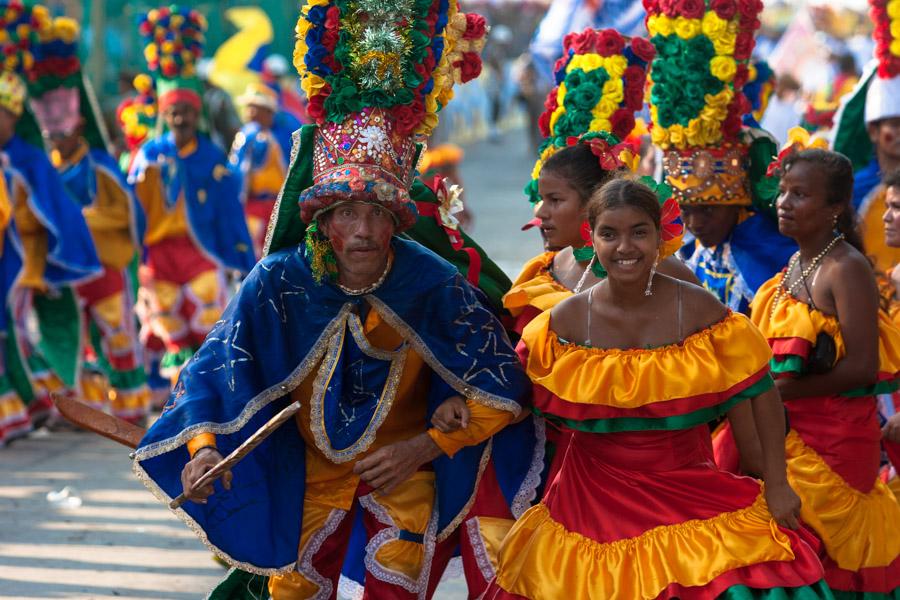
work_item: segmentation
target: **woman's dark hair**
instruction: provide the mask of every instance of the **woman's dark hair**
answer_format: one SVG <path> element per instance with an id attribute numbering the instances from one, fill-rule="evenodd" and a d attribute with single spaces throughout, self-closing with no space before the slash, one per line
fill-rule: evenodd
<path id="1" fill-rule="evenodd" d="M 644 184 L 626 177 L 618 177 L 606 183 L 591 196 L 588 208 L 588 220 L 592 230 L 595 226 L 597 220 L 604 211 L 625 207 L 631 207 L 644 211 L 651 219 L 658 231 L 661 225 L 661 208 L 656 193 Z"/>
<path id="2" fill-rule="evenodd" d="M 857 221 L 854 209 L 851 202 L 853 193 L 854 175 L 851 161 L 843 154 L 827 150 L 817 149 L 808 149 L 793 153 L 786 157 L 782 166 L 782 172 L 787 174 L 797 163 L 807 163 L 816 165 L 826 181 L 827 196 L 826 201 L 831 205 L 843 205 L 843 211 L 837 216 L 836 229 L 845 236 L 846 241 L 865 255 L 862 239 L 857 226 Z"/>
<path id="3" fill-rule="evenodd" d="M 549 171 L 566 180 L 569 184 L 579 195 L 583 204 L 588 202 L 595 191 L 612 177 L 616 173 L 604 169 L 600 166 L 598 158 L 591 151 L 587 144 L 580 143 L 562 149 L 550 156 L 543 164 L 541 168 L 542 172 Z"/>

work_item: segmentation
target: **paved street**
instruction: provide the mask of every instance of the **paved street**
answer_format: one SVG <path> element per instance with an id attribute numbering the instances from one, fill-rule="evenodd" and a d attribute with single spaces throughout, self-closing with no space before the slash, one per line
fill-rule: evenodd
<path id="1" fill-rule="evenodd" d="M 102 599 L 121 598 L 177 600 L 201 598 L 225 573 L 188 529 L 152 497 L 132 475 L 127 449 L 88 433 L 41 433 L 0 450 L 0 599 L 44 599 L 51 598 Z M 468 148 L 463 174 L 469 205 L 476 217 L 474 236 L 512 278 L 525 260 L 539 252 L 539 236 L 533 231 L 522 233 L 518 227 L 532 216 L 521 191 L 533 163 L 522 132 L 511 132 L 498 144 L 480 143 Z M 444 600 L 465 598 L 464 586 L 456 582 L 442 585 L 437 597 Z M 58 492 L 68 486 L 71 492 L 68 497 Z"/>

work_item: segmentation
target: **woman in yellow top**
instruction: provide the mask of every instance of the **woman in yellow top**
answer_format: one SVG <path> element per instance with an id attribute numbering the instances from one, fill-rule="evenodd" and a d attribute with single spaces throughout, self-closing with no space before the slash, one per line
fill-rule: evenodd
<path id="1" fill-rule="evenodd" d="M 500 550 L 498 573 L 485 598 L 577 599 L 728 598 L 831 598 L 822 581 L 822 567 L 798 528 L 799 500 L 786 480 L 783 443 L 784 417 L 768 368 L 769 346 L 745 316 L 731 312 L 702 288 L 654 272 L 662 244 L 660 205 L 648 187 L 626 179 L 607 183 L 592 200 L 588 212 L 596 257 L 609 274 L 605 280 L 536 317 L 523 332 L 527 370 L 534 383 L 548 391 L 533 400 L 536 411 L 576 431 L 563 463 L 541 503 L 530 509 L 514 526 Z M 766 484 L 718 470 L 713 463 L 707 421 L 742 403 L 749 409 L 733 413 L 738 421 L 755 417 L 761 436 Z M 747 423 L 735 423 L 737 431 L 747 431 Z"/>
<path id="2" fill-rule="evenodd" d="M 824 542 L 826 580 L 830 587 L 851 597 L 896 598 L 900 592 L 900 507 L 893 495 L 878 478 L 881 432 L 877 418 L 876 394 L 895 389 L 900 368 L 900 333 L 880 308 L 873 270 L 861 249 L 860 238 L 854 227 L 851 201 L 853 176 L 850 160 L 840 154 L 822 149 L 793 150 L 782 160 L 778 215 L 780 232 L 796 240 L 800 249 L 784 271 L 762 286 L 752 304 L 752 318 L 769 341 L 774 354 L 772 369 L 787 410 L 790 431 L 786 440 L 789 479 L 802 500 L 801 516 Z"/>

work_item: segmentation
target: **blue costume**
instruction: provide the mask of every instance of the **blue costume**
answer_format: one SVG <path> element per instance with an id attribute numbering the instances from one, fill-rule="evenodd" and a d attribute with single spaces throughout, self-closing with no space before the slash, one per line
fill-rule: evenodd
<path id="1" fill-rule="evenodd" d="M 394 238 L 394 264 L 384 284 L 368 296 L 347 296 L 331 283 L 316 283 L 300 246 L 269 255 L 253 270 L 217 325 L 184 370 L 169 403 L 136 452 L 135 471 L 161 499 L 168 500 L 181 492 L 180 472 L 189 458 L 185 445 L 201 433 L 214 433 L 219 450 L 226 455 L 286 404 L 288 395 L 319 366 L 318 377 L 328 372 L 327 387 L 311 398 L 314 426 L 334 454 L 361 452 L 385 417 L 382 399 L 391 384 L 391 366 L 359 337 L 359 319 L 372 310 L 397 331 L 432 371 L 427 414 L 454 393 L 493 408 L 517 412 L 530 385 L 500 324 L 454 267 L 416 243 Z M 286 423 L 235 468 L 231 491 L 218 490 L 205 505 L 187 504 L 176 513 L 201 535 L 218 554 L 243 570 L 266 574 L 293 570 L 297 559 L 307 473 L 305 445 L 295 426 Z M 435 474 L 435 511 L 422 543 L 428 545 L 448 536 L 466 513 L 485 461 L 491 455 L 501 488 L 511 504 L 526 507 L 533 499 L 541 465 L 533 465 L 531 452 L 522 452 L 522 441 L 534 433 L 531 419 L 493 437 L 493 441 L 461 449 L 452 459 L 444 455 L 432 462 Z M 348 557 L 363 550 L 350 547 Z M 353 377 L 358 370 L 366 375 L 358 380 Z M 346 419 L 348 412 L 363 418 Z"/>

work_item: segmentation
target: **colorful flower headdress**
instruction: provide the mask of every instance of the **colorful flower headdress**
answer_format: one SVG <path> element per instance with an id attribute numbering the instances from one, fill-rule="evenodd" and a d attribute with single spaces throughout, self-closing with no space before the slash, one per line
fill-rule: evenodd
<path id="1" fill-rule="evenodd" d="M 45 7 L 25 5 L 21 0 L 0 0 L 0 58 L 2 62 L 0 70 L 0 105 L 18 116 L 23 113 L 27 90 L 22 80 L 31 78 L 34 64 L 34 50 L 50 26 L 50 17 Z"/>
<path id="2" fill-rule="evenodd" d="M 545 102 L 545 111 L 541 116 L 538 124 L 545 139 L 540 148 L 540 155 L 532 171 L 532 179 L 524 190 L 532 203 L 539 201 L 537 183 L 543 163 L 560 149 L 584 140 L 586 134 L 604 132 L 604 139 L 594 136 L 592 148 L 595 152 L 615 149 L 615 153 L 597 156 L 604 168 L 618 162 L 616 168 L 625 167 L 633 170 L 635 157 L 631 149 L 620 144 L 635 128 L 634 113 L 642 109 L 646 79 L 646 70 L 655 53 L 652 44 L 640 37 L 626 38 L 613 29 L 601 30 L 588 29 L 580 33 L 568 34 L 564 40 L 564 53 L 555 66 L 556 87 L 549 93 Z"/>
<path id="3" fill-rule="evenodd" d="M 313 184 L 300 195 L 301 218 L 308 223 L 337 203 L 349 199 L 381 203 L 395 215 L 399 231 L 410 227 L 416 220 L 415 206 L 408 193 L 414 174 L 418 140 L 430 133 L 437 123 L 437 113 L 452 97 L 452 85 L 476 78 L 481 70 L 480 52 L 487 29 L 483 17 L 459 13 L 457 0 L 312 0 L 303 7 L 296 28 L 294 62 L 309 100 L 308 112 L 318 126 L 313 147 Z"/>
<path id="4" fill-rule="evenodd" d="M 878 76 L 885 79 L 889 79 L 900 75 L 900 0 L 869 0 L 871 16 L 875 25 L 873 36 L 876 45 L 875 50 L 875 56 L 878 61 Z"/>
<path id="5" fill-rule="evenodd" d="M 763 7 L 761 0 L 643 0 L 647 13 L 647 28 L 658 54 L 651 67 L 651 135 L 653 142 L 665 151 L 664 170 L 677 200 L 682 203 L 748 205 L 752 203 L 749 183 L 745 176 L 747 148 L 741 141 L 743 116 L 750 111 L 750 104 L 742 91 L 750 76 L 749 60 L 755 43 L 754 34 L 760 25 L 758 17 Z"/>
<path id="6" fill-rule="evenodd" d="M 138 29 L 145 42 L 144 54 L 149 70 L 156 78 L 160 108 L 175 102 L 189 102 L 199 109 L 201 105 L 202 88 L 196 76 L 196 64 L 203 55 L 204 36 L 207 26 L 206 18 L 196 10 L 184 6 L 172 5 L 151 10 L 140 18 Z"/>
<path id="7" fill-rule="evenodd" d="M 135 150 L 148 138 L 155 127 L 157 118 L 157 112 L 154 82 L 150 75 L 140 74 L 134 78 L 133 85 L 138 95 L 124 99 L 119 105 L 116 112 L 117 120 L 125 136 L 125 140 L 129 150 Z"/>
<path id="8" fill-rule="evenodd" d="M 807 130 L 802 127 L 794 127 L 789 130 L 787 142 L 774 160 L 770 164 L 767 171 L 767 176 L 780 176 L 783 166 L 784 160 L 795 153 L 805 150 L 814 149 L 829 150 L 829 143 L 825 138 L 812 134 Z"/>

